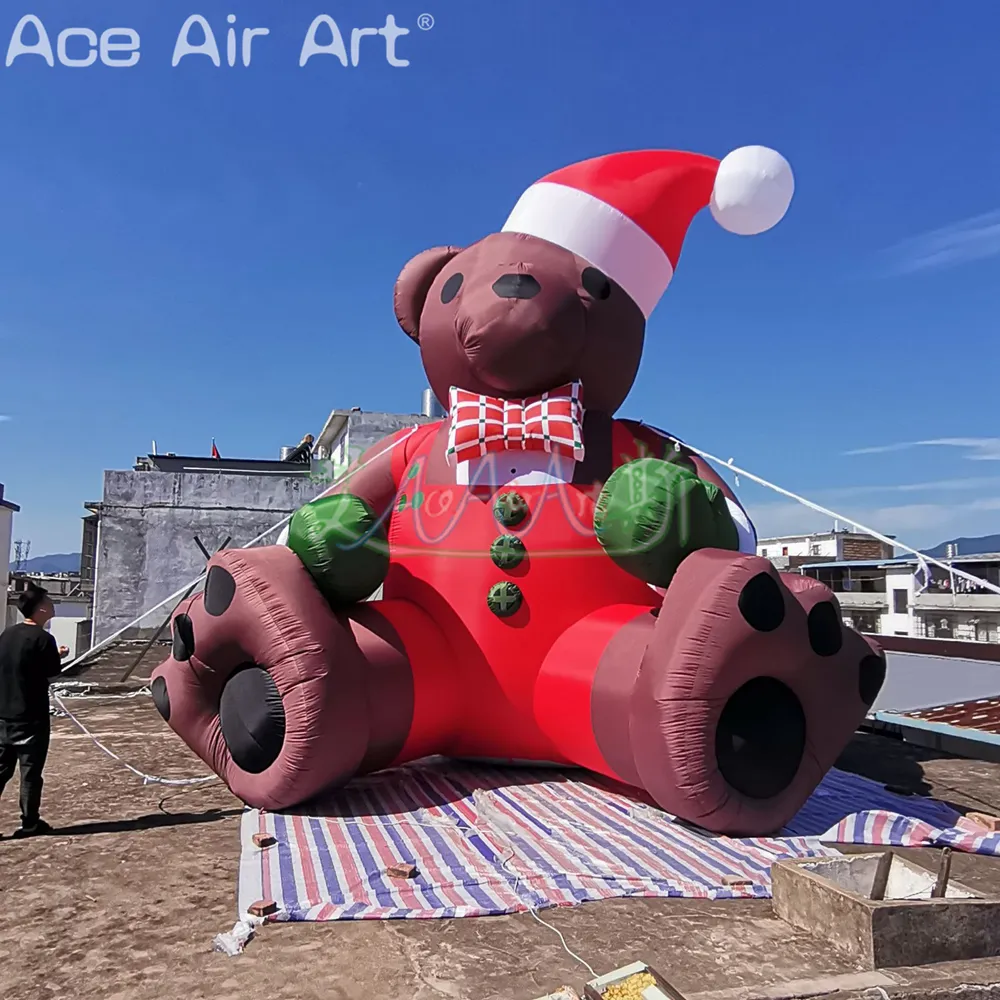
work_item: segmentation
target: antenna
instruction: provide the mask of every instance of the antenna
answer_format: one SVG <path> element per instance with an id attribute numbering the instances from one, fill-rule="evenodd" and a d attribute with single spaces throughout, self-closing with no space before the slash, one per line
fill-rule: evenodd
<path id="1" fill-rule="evenodd" d="M 14 542 L 14 572 L 23 572 L 29 557 L 31 545 L 30 540 L 26 541 L 18 540 Z"/>

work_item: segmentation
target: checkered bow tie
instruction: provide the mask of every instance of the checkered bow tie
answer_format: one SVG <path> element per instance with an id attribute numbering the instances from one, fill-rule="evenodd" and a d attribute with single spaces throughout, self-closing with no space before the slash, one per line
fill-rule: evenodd
<path id="1" fill-rule="evenodd" d="M 447 453 L 449 462 L 460 462 L 483 457 L 488 454 L 512 450 L 540 451 L 581 461 L 584 457 L 582 383 L 574 382 L 537 396 L 510 400 L 481 395 L 453 387 L 450 391 L 450 426 Z"/>

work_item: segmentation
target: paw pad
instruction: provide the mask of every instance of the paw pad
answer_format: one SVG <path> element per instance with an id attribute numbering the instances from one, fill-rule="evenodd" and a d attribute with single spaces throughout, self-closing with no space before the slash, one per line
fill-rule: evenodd
<path id="1" fill-rule="evenodd" d="M 862 701 L 868 707 L 873 705 L 884 683 L 886 675 L 886 662 L 883 656 L 871 654 L 864 657 L 861 661 L 859 669 L 859 694 Z"/>
<path id="2" fill-rule="evenodd" d="M 156 677 L 152 682 L 150 688 L 152 699 L 157 710 L 165 722 L 169 722 L 171 712 L 170 701 L 166 682 L 163 677 Z"/>
<path id="3" fill-rule="evenodd" d="M 179 662 L 186 662 L 192 657 L 195 651 L 195 643 L 192 619 L 186 614 L 182 613 L 173 618 L 172 629 L 172 657 Z"/>
<path id="4" fill-rule="evenodd" d="M 829 601 L 821 601 L 813 606 L 808 613 L 808 631 L 811 648 L 818 655 L 822 657 L 833 656 L 840 652 L 843 645 L 843 637 L 840 616 L 834 604 Z"/>
<path id="5" fill-rule="evenodd" d="M 762 800 L 773 798 L 785 790 L 795 778 L 803 756 L 806 738 L 806 718 L 801 702 L 788 686 L 773 677 L 757 677 L 740 687 L 725 705 L 716 729 L 715 748 L 719 770 L 728 785 L 749 798 Z"/>
<path id="6" fill-rule="evenodd" d="M 235 764 L 247 773 L 258 774 L 266 770 L 278 757 L 284 744 L 286 721 L 283 703 L 276 684 L 270 673 L 256 664 L 251 663 L 243 666 L 230 677 L 222 691 L 219 708 L 219 717 L 223 738 Z"/>
<path id="7" fill-rule="evenodd" d="M 785 613 L 784 600 L 779 585 L 769 573 L 761 572 L 749 580 L 740 593 L 738 604 L 740 612 L 747 623 L 758 632 L 772 632 L 779 628 L 784 621 Z"/>
<path id="8" fill-rule="evenodd" d="M 214 617 L 221 617 L 231 605 L 236 593 L 236 582 L 233 576 L 222 566 L 214 565 L 209 570 L 204 589 L 204 608 L 206 613 Z"/>

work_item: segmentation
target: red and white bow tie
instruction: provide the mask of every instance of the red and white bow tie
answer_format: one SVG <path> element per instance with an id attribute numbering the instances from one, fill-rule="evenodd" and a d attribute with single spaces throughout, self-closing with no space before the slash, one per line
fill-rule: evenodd
<path id="1" fill-rule="evenodd" d="M 508 400 L 477 394 L 453 387 L 450 391 L 450 427 L 447 451 L 448 462 L 461 462 L 482 457 L 488 454 L 512 450 L 539 451 L 580 460 L 584 458 L 582 384 L 575 382 L 540 395 L 522 399 Z"/>

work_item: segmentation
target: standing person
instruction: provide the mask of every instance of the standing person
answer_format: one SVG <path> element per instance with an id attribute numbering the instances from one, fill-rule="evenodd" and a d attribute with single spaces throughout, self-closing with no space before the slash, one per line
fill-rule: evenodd
<path id="1" fill-rule="evenodd" d="M 50 719 L 48 689 L 49 681 L 60 673 L 62 660 L 70 651 L 65 647 L 57 647 L 55 638 L 44 628 L 54 615 L 53 602 L 44 588 L 30 585 L 17 601 L 24 622 L 7 628 L 0 635 L 0 796 L 19 763 L 21 826 L 12 836 L 22 838 L 51 832 L 51 828 L 39 817 L 43 783 L 42 775 L 48 752 L 50 736 Z"/>

